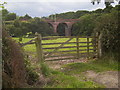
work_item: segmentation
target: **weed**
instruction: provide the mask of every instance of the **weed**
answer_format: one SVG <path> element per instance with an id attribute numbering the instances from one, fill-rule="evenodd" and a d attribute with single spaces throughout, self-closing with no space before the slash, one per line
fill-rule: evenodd
<path id="1" fill-rule="evenodd" d="M 25 63 L 27 75 L 26 79 L 27 77 L 27 83 L 30 85 L 32 85 L 38 80 L 39 76 L 37 72 L 33 70 L 36 68 L 32 67 L 31 63 L 28 58 L 25 57 Z"/>
<path id="2" fill-rule="evenodd" d="M 40 64 L 42 74 L 45 76 L 49 76 L 51 74 L 51 70 L 50 69 L 47 65 L 48 64 L 45 64 L 44 62 Z"/>

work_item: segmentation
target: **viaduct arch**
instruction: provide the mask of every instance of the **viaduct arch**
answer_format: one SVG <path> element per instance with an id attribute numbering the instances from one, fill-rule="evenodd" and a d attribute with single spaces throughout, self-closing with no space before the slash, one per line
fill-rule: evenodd
<path id="1" fill-rule="evenodd" d="M 78 19 L 57 19 L 56 21 L 49 19 L 45 19 L 45 23 L 46 22 L 52 25 L 53 29 L 54 29 L 54 33 L 57 33 L 57 28 L 60 23 L 64 23 L 68 26 L 66 27 L 65 28 L 65 36 L 71 36 L 71 31 L 72 25 L 78 21 L 80 20 Z"/>

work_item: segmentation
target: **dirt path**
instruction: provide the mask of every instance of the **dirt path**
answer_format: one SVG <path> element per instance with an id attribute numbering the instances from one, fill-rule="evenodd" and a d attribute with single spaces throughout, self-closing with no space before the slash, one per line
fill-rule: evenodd
<path id="1" fill-rule="evenodd" d="M 108 88 L 118 88 L 118 71 L 109 71 L 98 73 L 97 73 L 93 71 L 87 71 L 83 73 L 85 74 L 84 75 L 89 79 L 93 80 L 93 81 L 103 85 L 107 87 Z"/>
<path id="2" fill-rule="evenodd" d="M 49 61 L 45 62 L 49 65 L 49 67 L 56 70 L 57 69 L 61 69 L 62 66 L 66 64 L 73 63 L 79 63 L 79 62 L 83 63 L 88 62 L 88 60 L 84 58 L 80 58 L 82 59 L 76 59 L 72 60 L 74 59 L 69 60 L 65 60 L 53 61 Z"/>

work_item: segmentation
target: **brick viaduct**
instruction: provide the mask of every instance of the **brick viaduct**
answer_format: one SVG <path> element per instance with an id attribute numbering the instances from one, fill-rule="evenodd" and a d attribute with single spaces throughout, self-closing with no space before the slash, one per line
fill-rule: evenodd
<path id="1" fill-rule="evenodd" d="M 54 29 L 54 33 L 57 33 L 57 28 L 60 23 L 66 24 L 65 25 L 65 36 L 71 36 L 71 31 L 72 25 L 78 21 L 80 20 L 78 19 L 57 19 L 55 20 L 45 19 L 45 23 L 46 22 L 52 25 L 53 29 Z"/>

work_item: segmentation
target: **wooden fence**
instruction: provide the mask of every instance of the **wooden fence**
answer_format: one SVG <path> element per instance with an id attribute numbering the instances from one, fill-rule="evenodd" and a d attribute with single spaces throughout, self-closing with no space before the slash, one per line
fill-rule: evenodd
<path id="1" fill-rule="evenodd" d="M 35 38 L 36 44 L 37 53 L 39 61 L 52 61 L 65 60 L 78 59 L 82 57 L 88 57 L 86 58 L 94 57 L 98 57 L 99 52 L 98 47 L 98 38 L 88 37 L 71 36 L 67 37 L 66 36 L 56 37 L 52 37 L 42 38 L 40 34 L 38 34 L 36 40 Z M 51 42 L 47 42 L 47 40 L 51 40 L 52 41 Z M 54 41 L 53 43 L 52 40 Z M 42 42 L 43 41 L 45 42 Z"/>
<path id="2" fill-rule="evenodd" d="M 94 37 L 88 37 L 72 36 L 64 36 L 48 37 L 41 37 L 41 35 L 40 34 L 36 34 L 36 38 L 29 41 L 29 42 L 22 44 L 20 45 L 24 46 L 30 44 L 36 44 L 36 49 L 37 53 L 38 61 L 42 62 L 45 61 L 52 61 L 65 60 L 78 59 L 83 57 L 88 58 L 95 57 L 99 57 L 101 54 L 101 47 L 100 38 L 96 37 L 92 38 Z M 50 41 L 52 42 L 49 42 Z"/>

